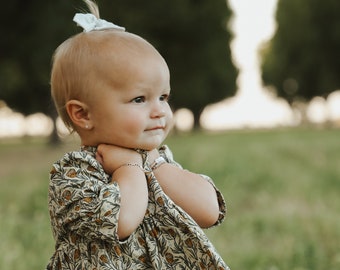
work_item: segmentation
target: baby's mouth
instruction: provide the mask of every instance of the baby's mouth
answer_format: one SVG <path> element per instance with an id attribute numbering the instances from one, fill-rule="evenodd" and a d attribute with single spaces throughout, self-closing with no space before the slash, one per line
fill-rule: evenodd
<path id="1" fill-rule="evenodd" d="M 157 130 L 164 130 L 166 126 L 165 121 L 162 121 L 156 124 L 156 125 L 146 129 L 148 130 L 146 131 Z"/>
<path id="2" fill-rule="evenodd" d="M 164 130 L 165 127 L 163 126 L 157 126 L 150 128 L 146 129 L 146 131 L 160 130 Z"/>

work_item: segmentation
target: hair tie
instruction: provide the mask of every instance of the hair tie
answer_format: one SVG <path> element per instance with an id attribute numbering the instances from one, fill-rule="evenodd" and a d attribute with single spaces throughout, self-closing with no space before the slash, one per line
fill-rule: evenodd
<path id="1" fill-rule="evenodd" d="M 110 29 L 115 29 L 121 31 L 125 31 L 125 28 L 114 24 L 112 23 L 102 19 L 98 19 L 97 17 L 92 14 L 88 13 L 89 14 L 76 13 L 73 19 L 74 23 L 75 22 L 84 29 L 84 32 L 88 32 L 92 31 Z"/>

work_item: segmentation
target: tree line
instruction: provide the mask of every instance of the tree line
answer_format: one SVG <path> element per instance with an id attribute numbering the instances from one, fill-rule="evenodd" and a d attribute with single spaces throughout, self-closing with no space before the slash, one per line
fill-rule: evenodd
<path id="1" fill-rule="evenodd" d="M 339 14 L 340 6 L 340 1 L 334 0 L 321 1 L 319 0 L 279 0 L 276 13 L 277 31 L 262 52 L 262 77 L 264 84 L 274 86 L 279 96 L 284 98 L 291 104 L 297 100 L 308 101 L 317 96 L 327 97 L 328 94 L 340 88 L 340 18 Z"/>
<path id="2" fill-rule="evenodd" d="M 147 39 L 157 48 L 167 61 L 170 69 L 172 92 L 171 104 L 174 109 L 185 107 L 191 110 L 194 114 L 196 126 L 198 126 L 200 113 L 206 105 L 234 95 L 236 91 L 236 81 L 238 70 L 233 63 L 229 44 L 233 37 L 229 25 L 233 14 L 226 0 L 159 0 L 155 1 L 123 0 L 98 0 L 102 18 L 126 27 L 127 31 L 135 33 Z M 261 66 L 263 83 L 274 87 L 278 95 L 291 103 L 298 99 L 307 101 L 316 96 L 325 96 L 340 87 L 340 17 L 337 12 L 340 8 L 340 1 L 334 0 L 323 1 L 317 0 L 279 0 L 276 13 L 277 31 L 261 52 L 262 61 Z M 2 37 L 0 41 L 0 99 L 5 101 L 10 107 L 27 115 L 36 112 L 41 112 L 56 118 L 50 95 L 49 79 L 52 55 L 57 46 L 67 38 L 81 31 L 72 21 L 74 13 L 82 11 L 85 7 L 81 0 L 48 0 L 42 1 L 10 0 L 0 8 L 0 17 Z"/>

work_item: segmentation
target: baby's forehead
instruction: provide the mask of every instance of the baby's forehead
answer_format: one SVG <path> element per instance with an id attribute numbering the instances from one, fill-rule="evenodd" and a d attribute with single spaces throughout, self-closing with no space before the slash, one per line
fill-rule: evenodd
<path id="1" fill-rule="evenodd" d="M 112 30 L 105 30 L 103 31 L 95 31 L 87 33 L 82 33 L 83 43 L 95 50 L 99 53 L 102 52 L 107 53 L 111 51 L 121 54 L 128 53 L 134 54 L 139 53 L 143 53 L 152 52 L 156 51 L 154 47 L 148 42 L 144 39 L 137 35 L 127 32 Z"/>
<path id="2" fill-rule="evenodd" d="M 156 49 L 148 42 L 144 39 L 134 34 L 126 32 L 111 30 L 107 30 L 103 31 L 96 31 L 88 33 L 84 33 L 80 34 L 82 55 L 83 60 L 82 63 L 87 65 L 87 67 L 79 66 L 81 69 L 85 67 L 86 71 L 94 75 L 97 79 L 101 78 L 106 81 L 108 80 L 114 84 L 119 84 L 124 81 L 131 80 L 131 73 L 135 74 L 137 72 L 141 69 L 145 69 L 145 66 L 156 63 L 159 65 L 159 63 L 166 65 L 165 61 Z"/>
<path id="3" fill-rule="evenodd" d="M 144 39 L 136 35 L 126 32 L 117 31 L 111 30 L 113 31 L 99 31 L 88 38 L 90 39 L 89 44 L 91 53 L 94 57 L 90 57 L 95 65 L 107 65 L 120 67 L 124 66 L 124 63 L 130 66 L 134 62 L 144 62 L 153 59 L 157 61 L 164 61 L 163 57 L 159 53 L 151 44 Z"/>

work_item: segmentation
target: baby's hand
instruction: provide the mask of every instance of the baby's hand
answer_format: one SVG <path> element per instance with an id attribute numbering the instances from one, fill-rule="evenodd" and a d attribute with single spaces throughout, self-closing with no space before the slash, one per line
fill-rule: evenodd
<path id="1" fill-rule="evenodd" d="M 153 163 L 155 159 L 159 157 L 160 155 L 157 149 L 154 149 L 148 152 L 148 159 L 151 165 Z"/>
<path id="2" fill-rule="evenodd" d="M 117 169 L 123 165 L 128 163 L 137 164 L 142 167 L 142 158 L 140 154 L 136 151 L 131 149 L 121 147 L 113 145 L 104 144 L 100 144 L 97 148 L 96 159 L 100 162 L 104 169 L 106 173 L 111 174 Z"/>

